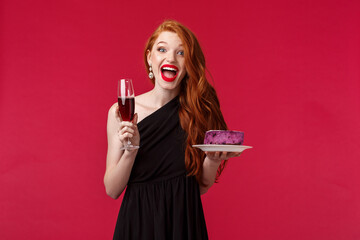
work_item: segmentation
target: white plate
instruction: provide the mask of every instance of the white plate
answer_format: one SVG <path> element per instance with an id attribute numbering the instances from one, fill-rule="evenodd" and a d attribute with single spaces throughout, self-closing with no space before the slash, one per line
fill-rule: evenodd
<path id="1" fill-rule="evenodd" d="M 202 151 L 215 152 L 219 151 L 220 152 L 241 152 L 247 149 L 252 148 L 251 146 L 239 145 L 224 145 L 206 144 L 200 144 L 196 145 L 192 145 L 192 147 L 195 147 L 201 149 Z"/>

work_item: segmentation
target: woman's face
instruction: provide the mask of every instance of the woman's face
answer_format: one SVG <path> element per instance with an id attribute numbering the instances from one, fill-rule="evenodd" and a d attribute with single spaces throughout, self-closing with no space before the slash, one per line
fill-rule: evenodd
<path id="1" fill-rule="evenodd" d="M 155 85 L 157 84 L 164 89 L 170 90 L 179 88 L 182 79 L 185 77 L 186 73 L 185 65 L 184 50 L 181 40 L 176 33 L 165 31 L 160 33 L 159 37 L 156 40 L 151 50 L 147 55 L 148 64 L 152 66 L 152 70 L 155 78 Z"/>

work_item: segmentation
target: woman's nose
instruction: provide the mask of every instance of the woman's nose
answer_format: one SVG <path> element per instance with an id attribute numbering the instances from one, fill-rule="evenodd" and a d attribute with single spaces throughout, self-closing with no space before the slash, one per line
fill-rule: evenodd
<path id="1" fill-rule="evenodd" d="M 169 62 L 174 62 L 176 60 L 175 53 L 174 51 L 169 51 L 166 57 L 166 60 Z"/>

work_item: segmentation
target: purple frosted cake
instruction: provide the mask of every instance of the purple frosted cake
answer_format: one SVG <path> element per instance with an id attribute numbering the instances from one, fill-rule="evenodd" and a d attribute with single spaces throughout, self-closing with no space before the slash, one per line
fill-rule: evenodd
<path id="1" fill-rule="evenodd" d="M 221 130 L 210 130 L 205 133 L 204 144 L 212 144 L 231 145 L 242 145 L 244 140 L 244 133 L 239 131 Z"/>

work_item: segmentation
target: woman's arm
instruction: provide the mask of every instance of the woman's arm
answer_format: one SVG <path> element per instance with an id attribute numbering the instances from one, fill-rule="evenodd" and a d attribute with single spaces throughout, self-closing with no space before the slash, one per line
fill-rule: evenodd
<path id="1" fill-rule="evenodd" d="M 222 161 L 234 157 L 238 157 L 242 153 L 238 153 L 230 152 L 232 153 L 224 152 L 204 152 L 206 153 L 206 157 L 203 163 L 203 166 L 200 186 L 200 194 L 203 194 L 207 192 L 210 187 L 214 184 L 216 177 L 217 171 Z"/>
<path id="2" fill-rule="evenodd" d="M 129 122 L 121 121 L 120 117 L 118 113 L 118 108 L 116 103 L 110 109 L 108 115 L 107 129 L 108 147 L 106 162 L 106 170 L 104 178 L 104 184 L 106 189 L 106 193 L 112 198 L 117 199 L 121 194 L 125 188 L 129 179 L 130 174 L 134 163 L 135 158 L 137 154 L 137 149 L 129 151 L 127 150 L 119 150 L 123 146 L 123 142 L 130 138 L 133 144 L 138 145 L 140 140 L 139 134 L 136 123 L 137 123 L 137 115 L 134 116 L 134 123 Z"/>

